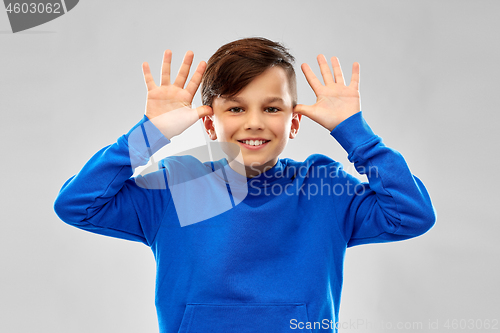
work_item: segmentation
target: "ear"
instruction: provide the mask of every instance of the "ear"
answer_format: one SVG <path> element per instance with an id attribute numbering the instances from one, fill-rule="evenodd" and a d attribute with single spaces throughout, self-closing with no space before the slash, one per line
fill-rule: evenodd
<path id="1" fill-rule="evenodd" d="M 211 140 L 216 140 L 217 138 L 216 132 L 215 131 L 213 119 L 213 115 L 203 116 L 203 123 L 206 131 L 208 135 Z"/>
<path id="2" fill-rule="evenodd" d="M 290 139 L 294 139 L 296 136 L 298 132 L 302 115 L 294 112 L 292 115 L 291 126 L 291 128 L 289 136 Z"/>

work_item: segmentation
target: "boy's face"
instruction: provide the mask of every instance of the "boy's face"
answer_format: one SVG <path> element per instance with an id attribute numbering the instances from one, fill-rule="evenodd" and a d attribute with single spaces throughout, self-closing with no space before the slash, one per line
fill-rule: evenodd
<path id="1" fill-rule="evenodd" d="M 234 144 L 239 147 L 240 153 L 237 157 L 231 156 L 234 160 L 229 163 L 234 170 L 242 170 L 241 165 L 245 165 L 246 177 L 252 177 L 274 166 L 278 159 L 279 154 L 284 150 L 289 138 L 294 138 L 299 128 L 300 115 L 293 113 L 293 104 L 286 73 L 281 67 L 271 67 L 252 81 L 235 96 L 231 98 L 217 97 L 212 101 L 213 115 L 204 118 L 204 124 L 210 139 Z"/>

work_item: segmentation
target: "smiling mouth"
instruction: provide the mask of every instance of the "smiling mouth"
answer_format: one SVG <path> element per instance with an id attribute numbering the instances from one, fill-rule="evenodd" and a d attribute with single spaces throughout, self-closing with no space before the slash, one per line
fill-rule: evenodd
<path id="1" fill-rule="evenodd" d="M 259 146 L 269 142 L 270 140 L 236 140 L 239 142 L 252 146 Z"/>

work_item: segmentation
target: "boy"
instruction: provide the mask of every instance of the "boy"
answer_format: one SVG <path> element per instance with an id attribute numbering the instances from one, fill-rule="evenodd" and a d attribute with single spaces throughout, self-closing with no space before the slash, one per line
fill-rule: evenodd
<path id="1" fill-rule="evenodd" d="M 80 228 L 105 235 L 140 241 L 151 247 L 157 263 L 156 300 L 160 332 L 336 332 L 341 291 L 344 253 L 347 247 L 361 244 L 402 240 L 423 234 L 434 225 L 435 213 L 424 184 L 411 173 L 401 154 L 383 145 L 361 116 L 359 91 L 359 63 L 353 65 L 351 84 L 345 86 L 338 60 L 332 57 L 333 75 L 324 56 L 317 56 L 325 86 L 318 80 L 306 63 L 301 66 L 307 80 L 317 96 L 317 102 L 310 106 L 297 104 L 297 99 L 293 58 L 283 46 L 263 38 L 247 38 L 224 45 L 206 63 L 201 62 L 185 88 L 193 56 L 192 51 L 186 54 L 176 79 L 171 84 L 170 75 L 171 51 L 165 51 L 160 86 L 154 83 L 147 62 L 142 65 L 148 92 L 145 116 L 134 128 L 91 158 L 79 173 L 65 183 L 55 203 L 55 210 L 62 220 Z M 323 155 L 313 154 L 303 162 L 278 158 L 289 140 L 297 135 L 302 115 L 309 117 L 328 130 L 346 150 L 359 172 L 367 174 L 370 183 L 362 183 L 343 171 L 340 164 Z M 200 118 L 209 137 L 220 142 L 228 157 L 203 163 L 192 156 L 174 156 L 161 160 L 157 171 L 132 178 L 134 166 L 145 165 L 152 155 Z M 190 104 L 201 82 L 203 106 L 191 110 Z"/>

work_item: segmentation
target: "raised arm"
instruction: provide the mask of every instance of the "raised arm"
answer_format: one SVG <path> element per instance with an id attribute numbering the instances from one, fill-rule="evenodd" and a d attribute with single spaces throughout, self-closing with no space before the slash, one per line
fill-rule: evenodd
<path id="1" fill-rule="evenodd" d="M 157 86 L 154 82 L 147 63 L 143 64 L 144 77 L 148 91 L 145 116 L 128 133 L 118 138 L 117 142 L 101 149 L 85 164 L 81 170 L 64 184 L 55 201 L 54 208 L 58 216 L 67 223 L 88 231 L 110 236 L 137 241 L 150 245 L 154 239 L 170 196 L 167 186 L 157 183 L 164 178 L 154 174 L 131 178 L 135 167 L 145 165 L 153 154 L 170 141 L 172 137 L 181 133 L 203 116 L 212 112 L 210 107 L 191 108 L 191 102 L 201 81 L 201 77 L 206 67 L 204 62 L 200 63 L 188 85 L 184 88 L 193 58 L 193 52 L 187 51 L 177 77 L 173 84 L 170 83 L 170 66 L 172 54 L 168 49 L 163 58 L 161 85 Z"/>
<path id="2" fill-rule="evenodd" d="M 401 154 L 383 144 L 381 138 L 375 135 L 362 116 L 359 89 L 359 63 L 354 63 L 350 85 L 345 85 L 340 65 L 336 57 L 332 57 L 333 76 L 324 56 L 320 55 L 318 61 L 325 84 L 321 83 L 307 64 L 302 64 L 302 69 L 317 98 L 317 103 L 309 106 L 299 104 L 294 111 L 306 115 L 330 131 L 347 152 L 349 160 L 353 163 L 359 173 L 367 175 L 369 183 L 363 183 L 339 169 L 338 174 L 330 180 L 335 183 L 331 187 L 341 185 L 345 195 L 335 196 L 334 214 L 348 246 L 370 243 L 393 241 L 407 239 L 423 234 L 434 225 L 436 216 L 429 194 L 420 179 L 413 175 Z"/>

